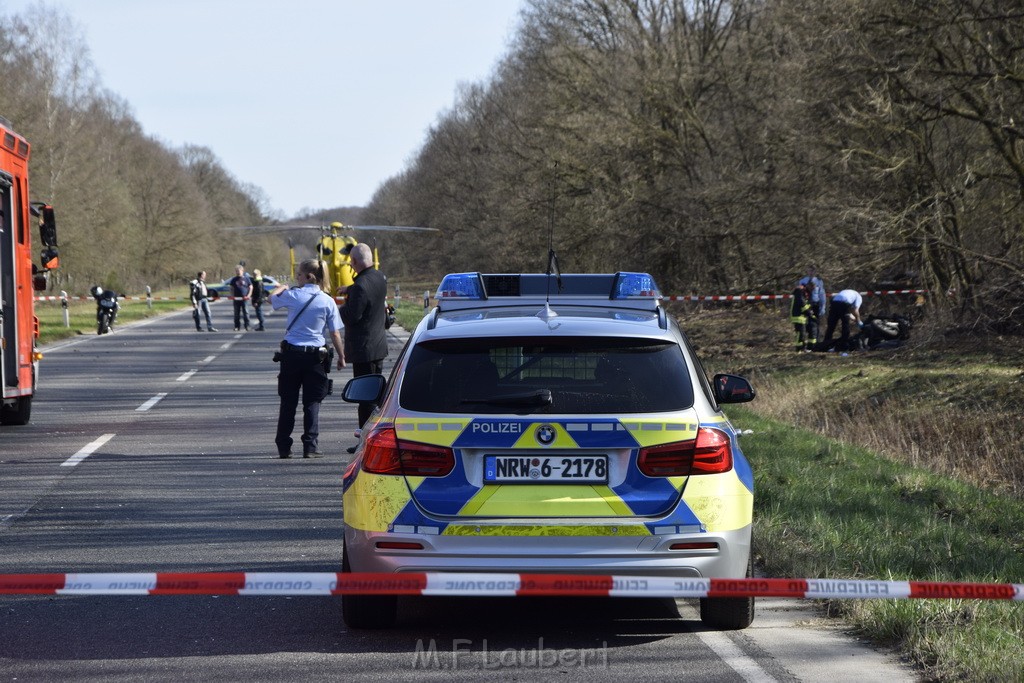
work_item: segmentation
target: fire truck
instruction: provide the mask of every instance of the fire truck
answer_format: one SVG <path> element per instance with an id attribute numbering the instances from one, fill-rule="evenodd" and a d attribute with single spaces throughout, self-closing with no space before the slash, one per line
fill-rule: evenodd
<path id="1" fill-rule="evenodd" d="M 53 208 L 46 203 L 31 203 L 29 199 L 28 168 L 30 146 L 24 138 L 13 131 L 10 123 L 0 116 L 0 330 L 0 384 L 2 388 L 2 402 L 0 406 L 0 425 L 23 425 L 28 423 L 38 375 L 38 362 L 42 355 L 37 349 L 39 323 L 34 313 L 34 292 L 46 289 L 49 271 L 57 267 L 59 261 Z M 31 234 L 34 225 L 38 225 L 41 244 L 41 261 L 38 267 L 33 261 Z"/>

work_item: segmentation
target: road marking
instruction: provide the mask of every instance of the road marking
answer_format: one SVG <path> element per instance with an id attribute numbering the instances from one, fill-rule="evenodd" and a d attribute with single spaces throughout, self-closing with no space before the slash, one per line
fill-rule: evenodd
<path id="1" fill-rule="evenodd" d="M 151 398 L 137 408 L 136 407 L 136 412 L 143 412 L 147 411 L 151 408 L 163 398 L 168 394 L 166 393 L 160 393 L 155 396 Z"/>
<path id="2" fill-rule="evenodd" d="M 220 348 L 226 350 L 230 348 L 233 343 L 233 341 L 229 341 L 224 344 L 222 344 Z"/>
<path id="3" fill-rule="evenodd" d="M 205 363 L 209 363 L 216 359 L 216 355 L 211 355 L 206 358 L 202 361 L 200 362 Z"/>
<path id="4" fill-rule="evenodd" d="M 81 449 L 60 465 L 63 467 L 71 467 L 75 466 L 97 450 L 115 436 L 115 434 L 105 434 L 98 438 Z"/>
<path id="5" fill-rule="evenodd" d="M 198 371 L 195 369 L 193 369 L 184 373 L 175 380 L 182 383 L 187 380 L 194 375 Z"/>
<path id="6" fill-rule="evenodd" d="M 730 639 L 722 633 L 707 631 L 696 634 L 723 662 L 749 683 L 771 683 L 777 681 L 754 660 L 748 656 Z"/>

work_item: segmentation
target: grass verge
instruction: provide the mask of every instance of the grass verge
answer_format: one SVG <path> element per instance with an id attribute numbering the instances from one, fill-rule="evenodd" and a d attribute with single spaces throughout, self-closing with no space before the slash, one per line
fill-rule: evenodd
<path id="1" fill-rule="evenodd" d="M 730 408 L 730 417 L 737 426 L 754 432 L 743 437 L 743 447 L 755 470 L 755 551 L 766 575 L 805 578 L 857 578 L 1012 583 L 1024 578 L 1024 502 L 881 457 L 870 451 L 762 417 L 746 409 Z M 876 642 L 897 648 L 923 670 L 929 680 L 1024 680 L 1024 603 L 964 600 L 851 600 L 827 602 L 828 612 L 845 617 Z"/>

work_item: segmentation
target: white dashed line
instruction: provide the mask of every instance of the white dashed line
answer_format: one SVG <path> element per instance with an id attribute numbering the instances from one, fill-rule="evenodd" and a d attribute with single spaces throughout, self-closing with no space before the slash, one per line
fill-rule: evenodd
<path id="1" fill-rule="evenodd" d="M 211 355 L 206 358 L 202 361 L 200 362 L 205 363 L 209 363 L 216 359 L 216 355 Z"/>
<path id="2" fill-rule="evenodd" d="M 136 412 L 143 412 L 147 411 L 151 408 L 163 398 L 168 394 L 166 393 L 160 393 L 155 396 L 151 398 L 137 408 L 136 407 Z"/>
<path id="3" fill-rule="evenodd" d="M 175 380 L 179 382 L 183 382 L 187 380 L 194 375 L 198 370 L 194 369 L 184 373 Z"/>
<path id="4" fill-rule="evenodd" d="M 92 442 L 81 449 L 67 460 L 60 465 L 63 467 L 71 467 L 75 466 L 97 450 L 115 436 L 115 434 L 105 434 Z"/>

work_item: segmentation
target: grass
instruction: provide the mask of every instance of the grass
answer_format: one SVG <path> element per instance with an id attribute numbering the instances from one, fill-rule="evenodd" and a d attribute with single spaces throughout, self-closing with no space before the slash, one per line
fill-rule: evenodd
<path id="1" fill-rule="evenodd" d="M 1019 453 L 1024 434 L 1019 407 L 1024 401 L 1024 340 L 1015 338 L 955 337 L 921 320 L 903 348 L 849 354 L 797 354 L 790 349 L 790 329 L 784 310 L 767 306 L 723 306 L 697 311 L 675 310 L 711 372 L 736 372 L 750 377 L 759 395 L 753 403 L 727 411 L 738 426 L 755 431 L 742 442 L 756 472 L 755 541 L 760 566 L 768 576 L 898 579 L 1024 583 L 1024 460 Z M 922 669 L 928 681 L 1024 680 L 1024 604 L 965 600 L 849 600 L 825 602 L 826 611 L 847 621 L 880 644 L 894 647 Z"/>
<path id="2" fill-rule="evenodd" d="M 1024 502 L 1014 497 L 1002 496 L 972 485 L 885 458 L 870 451 L 768 419 L 748 409 L 732 408 L 729 416 L 740 427 L 754 432 L 743 437 L 743 446 L 755 469 L 755 551 L 765 575 L 806 578 L 857 578 L 1012 583 L 1024 578 Z M 850 621 L 876 642 L 897 647 L 933 680 L 1024 680 L 1024 603 L 959 600 L 854 600 L 829 602 L 828 610 Z"/>
<path id="3" fill-rule="evenodd" d="M 397 324 L 406 330 L 413 331 L 422 318 L 436 303 L 433 298 L 438 286 L 438 282 L 414 281 L 404 281 L 396 284 L 400 288 L 401 298 L 392 303 L 397 303 L 395 310 Z M 430 299 L 429 308 L 423 308 L 423 293 L 428 291 Z M 391 282 L 392 292 L 396 283 Z"/>

